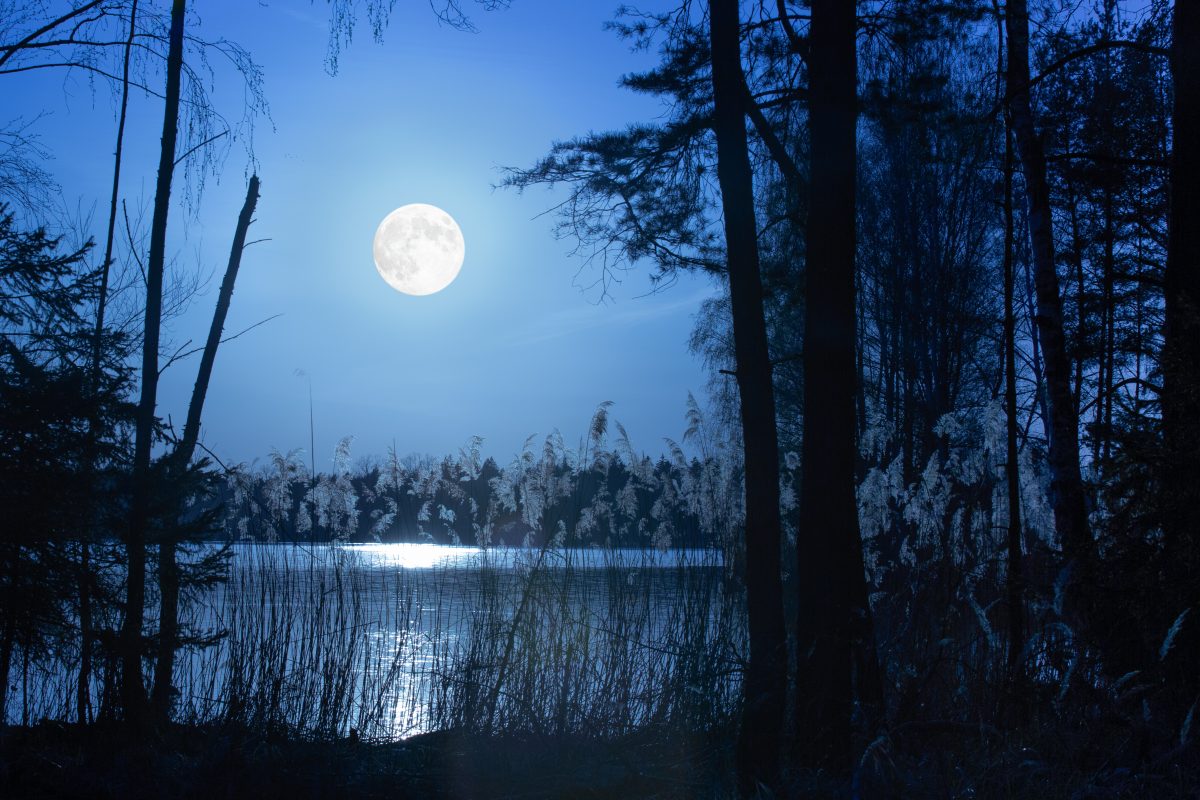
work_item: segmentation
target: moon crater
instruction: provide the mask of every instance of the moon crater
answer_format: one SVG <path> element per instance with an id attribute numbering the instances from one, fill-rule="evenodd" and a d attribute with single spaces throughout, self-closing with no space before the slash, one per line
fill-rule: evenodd
<path id="1" fill-rule="evenodd" d="M 387 283 L 402 293 L 419 296 L 432 294 L 445 288 L 456 278 L 461 268 L 465 253 L 464 239 L 460 228 L 451 216 L 440 208 L 427 204 L 417 203 L 403 206 L 390 213 L 380 224 L 375 234 L 373 246 L 374 260 L 378 271 Z"/>

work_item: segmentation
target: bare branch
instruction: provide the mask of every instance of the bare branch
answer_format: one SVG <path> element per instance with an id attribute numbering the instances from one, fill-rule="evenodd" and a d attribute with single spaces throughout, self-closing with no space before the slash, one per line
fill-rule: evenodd
<path id="1" fill-rule="evenodd" d="M 184 161 L 195 152 L 216 140 L 226 136 L 229 132 L 228 128 L 226 130 L 209 137 L 191 148 L 175 160 L 174 166 L 177 166 Z"/>
<path id="2" fill-rule="evenodd" d="M 18 51 L 22 49 L 44 34 L 54 29 L 60 25 L 100 5 L 104 0 L 94 0 L 63 15 L 57 19 L 50 22 L 32 33 L 16 44 L 0 48 L 5 52 L 0 58 L 0 65 L 4 64 Z"/>

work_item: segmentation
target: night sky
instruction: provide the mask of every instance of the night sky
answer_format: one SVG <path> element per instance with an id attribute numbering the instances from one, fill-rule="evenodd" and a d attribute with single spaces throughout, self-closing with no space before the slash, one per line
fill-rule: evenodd
<path id="1" fill-rule="evenodd" d="M 328 469 L 336 440 L 353 435 L 355 456 L 384 455 L 394 442 L 398 453 L 454 453 L 472 434 L 486 437 L 485 452 L 505 461 L 532 435 L 560 429 L 569 444 L 579 440 L 597 403 L 611 399 L 636 448 L 658 454 L 663 436 L 680 437 L 687 391 L 702 395 L 707 378 L 686 343 L 699 304 L 715 290 L 706 279 L 683 276 L 672 288 L 649 296 L 648 267 L 629 272 L 605 304 L 592 284 L 600 274 L 572 252 L 574 241 L 553 239 L 553 216 L 540 216 L 562 195 L 492 188 L 503 179 L 502 167 L 528 167 L 557 140 L 653 118 L 661 112 L 655 102 L 617 87 L 619 75 L 653 65 L 655 54 L 634 53 L 603 25 L 614 9 L 604 3 L 519 0 L 509 9 L 488 13 L 472 8 L 475 34 L 440 24 L 425 2 L 399 2 L 380 45 L 362 20 L 332 77 L 327 70 L 329 13 L 324 3 L 205 0 L 189 20 L 193 35 L 236 41 L 262 66 L 269 117 L 259 117 L 252 139 L 243 127 L 194 208 L 178 178 L 168 235 L 177 273 L 201 270 L 208 282 L 183 314 L 171 321 L 165 355 L 203 342 L 253 157 L 263 185 L 254 226 L 242 265 L 226 331 L 228 336 L 275 315 L 281 316 L 221 347 L 205 412 L 202 440 L 223 461 L 250 462 L 275 450 L 308 449 L 308 392 L 312 390 L 318 469 Z M 53 159 L 48 165 L 61 187 L 66 219 L 90 218 L 89 232 L 102 243 L 110 185 L 116 102 L 107 86 L 92 86 L 84 72 L 42 71 L 5 77 L 4 118 L 28 120 Z M 394 207 L 417 202 L 437 205 L 455 218 L 465 234 L 466 260 L 458 279 L 439 294 L 410 298 L 391 289 L 374 269 L 370 245 L 377 225 Z M 131 105 L 122 194 L 135 218 L 140 207 L 148 225 L 161 127 L 162 101 L 137 95 Z M 195 371 L 195 357 L 169 367 L 160 388 L 159 413 L 181 427 Z M 242 118 L 240 81 L 217 62 L 211 88 L 217 107 L 235 124 Z M 148 79 L 161 85 L 161 68 Z"/>

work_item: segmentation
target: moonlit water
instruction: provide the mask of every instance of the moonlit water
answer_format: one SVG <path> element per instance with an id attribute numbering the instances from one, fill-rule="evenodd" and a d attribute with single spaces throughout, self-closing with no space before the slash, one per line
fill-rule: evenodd
<path id="1" fill-rule="evenodd" d="M 536 548 L 499 547 L 486 549 L 471 547 L 417 543 L 396 543 L 392 544 L 352 544 L 336 546 L 342 553 L 357 557 L 363 569 L 400 569 L 413 570 L 443 568 L 472 569 L 487 567 L 505 569 L 528 567 L 542 553 Z M 718 567 L 722 564 L 720 554 L 713 550 L 696 550 L 620 549 L 598 548 L 547 549 L 542 563 L 549 568 L 570 566 L 582 570 L 616 567 L 630 569 L 666 569 L 686 567 Z M 256 546 L 235 546 L 234 552 L 251 553 Z M 328 551 L 331 546 L 318 544 L 316 551 Z M 291 545 L 304 553 L 309 549 L 303 545 Z"/>
<path id="2" fill-rule="evenodd" d="M 736 708 L 745 640 L 743 599 L 715 550 L 469 548 L 422 544 L 356 545 L 238 544 L 230 546 L 226 580 L 205 589 L 185 590 L 181 599 L 181 645 L 174 675 L 174 719 L 186 723 L 232 723 L 309 735 L 396 739 L 445 727 L 504 728 L 510 730 L 620 732 L 673 717 L 707 724 Z M 9 702 L 9 721 L 72 718 L 78 653 L 63 648 L 22 670 Z M 92 680 L 98 715 L 105 712 L 105 668 L 116 664 L 104 659 Z M 153 577 L 145 613 L 147 637 L 157 630 Z M 153 664 L 147 659 L 143 674 L 148 688 Z"/>
<path id="3" fill-rule="evenodd" d="M 638 691 L 645 696 L 671 673 L 688 636 L 708 648 L 729 609 L 719 593 L 722 560 L 716 551 L 688 550 L 470 548 L 423 544 L 351 545 L 241 544 L 232 546 L 228 579 L 192 604 L 191 628 L 225 631 L 216 646 L 181 653 L 175 683 L 179 690 L 177 715 L 198 721 L 218 717 L 232 708 L 252 723 L 274 716 L 293 727 L 343 735 L 352 730 L 378 738 L 397 738 L 424 732 L 479 711 L 477 707 L 515 702 L 511 697 L 537 694 L 540 681 L 551 682 L 559 668 L 582 703 L 615 702 L 601 695 L 614 672 L 621 672 L 623 684 L 647 684 Z M 523 664 L 547 651 L 548 664 L 529 666 L 527 685 L 500 693 L 489 687 L 517 680 L 517 651 Z M 635 721 L 650 712 L 627 707 L 624 711 Z"/>

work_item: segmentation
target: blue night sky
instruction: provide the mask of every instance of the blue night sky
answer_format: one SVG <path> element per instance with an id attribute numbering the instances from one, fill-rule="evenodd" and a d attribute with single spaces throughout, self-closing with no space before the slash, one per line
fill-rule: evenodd
<path id="1" fill-rule="evenodd" d="M 613 15 L 609 3 L 517 0 L 505 11 L 472 10 L 476 34 L 441 25 L 423 0 L 400 0 L 380 45 L 372 41 L 365 18 L 340 56 L 337 76 L 327 74 L 328 12 L 325 3 L 203 0 L 194 4 L 192 34 L 236 41 L 262 66 L 270 118 L 260 118 L 252 141 L 263 191 L 249 239 L 266 239 L 246 250 L 225 333 L 234 333 L 276 314 L 281 316 L 221 347 L 206 407 L 203 442 L 224 460 L 250 462 L 276 450 L 308 449 L 308 390 L 312 384 L 318 469 L 328 469 L 336 440 L 352 434 L 355 456 L 383 455 L 394 441 L 399 453 L 454 453 L 472 434 L 486 437 L 485 451 L 503 461 L 515 454 L 527 436 L 560 429 L 569 444 L 579 440 L 596 405 L 607 399 L 639 449 L 658 454 L 663 436 L 680 437 L 687 391 L 702 395 L 707 378 L 686 344 L 700 301 L 715 291 L 705 279 L 684 276 L 668 290 L 649 296 L 648 268 L 629 272 L 609 303 L 597 305 L 596 272 L 571 253 L 574 242 L 552 238 L 553 217 L 540 216 L 561 194 L 494 189 L 504 166 L 530 166 L 554 141 L 652 118 L 661 111 L 653 101 L 618 88 L 619 75 L 652 65 L 654 54 L 634 53 L 602 24 Z M 115 129 L 115 103 L 107 86 L 92 87 L 83 72 L 41 71 L 3 77 L 3 119 L 43 117 L 33 122 L 72 217 L 91 214 L 91 235 L 102 242 Z M 180 273 L 200 268 L 207 281 L 185 312 L 169 323 L 167 351 L 203 342 L 249 169 L 245 138 L 233 143 L 194 211 L 175 193 L 169 248 Z M 467 257 L 458 279 L 441 293 L 420 298 L 398 294 L 379 277 L 370 247 L 376 226 L 393 208 L 416 201 L 448 210 L 464 231 Z M 131 109 L 122 197 L 150 218 L 162 103 L 137 96 Z M 195 356 L 166 370 L 160 392 L 160 412 L 181 426 L 196 367 Z M 242 86 L 219 68 L 212 87 L 216 103 L 234 122 L 241 117 Z"/>

